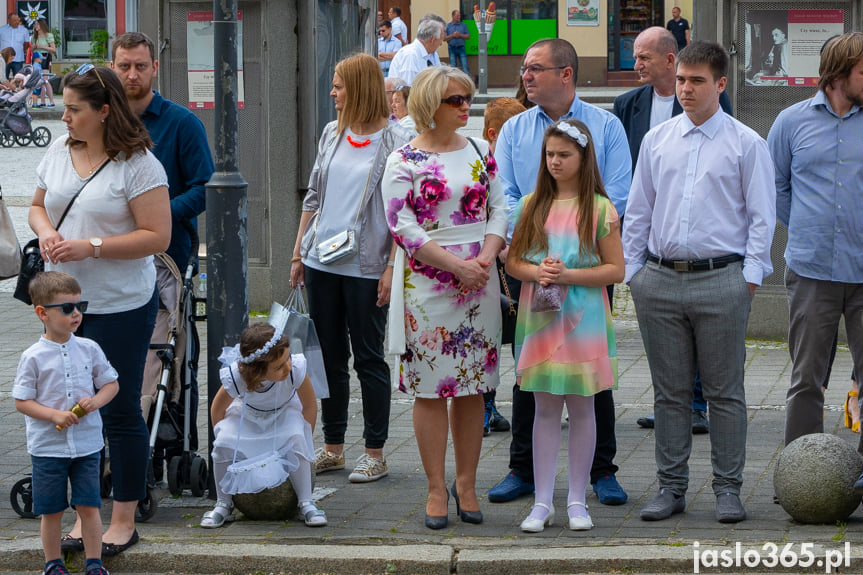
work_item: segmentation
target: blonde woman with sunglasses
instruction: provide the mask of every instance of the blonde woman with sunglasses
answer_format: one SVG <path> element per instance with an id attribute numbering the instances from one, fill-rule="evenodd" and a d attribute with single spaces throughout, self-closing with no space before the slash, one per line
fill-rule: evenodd
<path id="1" fill-rule="evenodd" d="M 382 189 L 387 222 L 400 249 L 396 257 L 389 318 L 389 351 L 397 355 L 394 383 L 399 390 L 415 398 L 413 416 L 415 433 L 428 482 L 425 525 L 435 530 L 448 526 L 447 508 L 450 492 L 455 500 L 457 512 L 463 522 L 480 524 L 483 519 L 475 491 L 476 471 L 481 447 L 484 412 L 483 393 L 495 389 L 499 381 L 498 355 L 501 336 L 499 281 L 490 281 L 494 262 L 504 244 L 507 227 L 507 208 L 496 165 L 485 141 L 468 139 L 457 132 L 466 125 L 475 85 L 462 71 L 449 67 L 430 67 L 416 75 L 407 107 L 420 135 L 389 156 Z M 452 430 L 457 479 L 447 491 L 445 461 L 448 427 Z"/>

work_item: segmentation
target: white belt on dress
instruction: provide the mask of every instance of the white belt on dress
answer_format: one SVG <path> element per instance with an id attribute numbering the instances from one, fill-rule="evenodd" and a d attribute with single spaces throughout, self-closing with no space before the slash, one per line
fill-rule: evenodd
<path id="1" fill-rule="evenodd" d="M 394 267 L 388 315 L 387 336 L 387 354 L 399 356 L 406 352 L 404 296 L 404 272 L 407 258 L 403 249 L 398 246 L 394 260 Z M 440 246 L 455 245 L 479 241 L 483 242 L 486 232 L 486 221 L 472 223 L 426 231 L 429 238 Z M 394 384 L 398 386 L 398 377 L 399 363 L 397 358 L 393 375 Z"/>

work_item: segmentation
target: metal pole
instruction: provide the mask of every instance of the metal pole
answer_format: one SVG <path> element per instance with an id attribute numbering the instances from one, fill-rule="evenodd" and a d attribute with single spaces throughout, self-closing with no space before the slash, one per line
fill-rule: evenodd
<path id="1" fill-rule="evenodd" d="M 486 0 L 480 0 L 480 20 L 478 23 L 478 64 L 479 94 L 487 94 L 487 84 L 488 78 L 487 67 L 488 63 L 487 52 L 487 42 L 488 34 L 486 28 Z"/>
<path id="2" fill-rule="evenodd" d="M 215 171 L 207 185 L 206 203 L 207 253 L 207 319 L 208 406 L 221 386 L 219 376 L 220 364 L 218 360 L 222 347 L 235 345 L 248 322 L 247 189 L 248 185 L 238 170 L 238 15 L 237 0 L 213 0 L 214 33 L 214 63 L 216 140 L 215 145 Z M 216 499 L 210 458 L 209 490 L 211 499 Z M 212 452 L 213 438 L 213 425 L 209 420 L 208 454 Z"/>

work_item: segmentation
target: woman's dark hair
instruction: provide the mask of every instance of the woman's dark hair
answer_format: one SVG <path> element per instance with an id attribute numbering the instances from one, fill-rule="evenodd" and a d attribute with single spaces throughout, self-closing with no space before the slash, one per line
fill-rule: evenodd
<path id="1" fill-rule="evenodd" d="M 272 347 L 267 353 L 249 363 L 239 363 L 239 370 L 245 381 L 249 391 L 254 392 L 260 388 L 271 363 L 279 359 L 285 349 L 289 349 L 289 339 L 283 335 Z M 242 332 L 240 340 L 240 350 L 241 356 L 246 357 L 261 349 L 274 335 L 275 329 L 267 323 L 260 323 L 248 327 Z"/>
<path id="2" fill-rule="evenodd" d="M 63 81 L 63 90 L 71 90 L 94 110 L 101 110 L 106 104 L 109 108 L 108 116 L 104 119 L 103 141 L 106 153 L 111 160 L 115 160 L 121 151 L 128 158 L 137 153 L 142 153 L 152 147 L 152 142 L 144 125 L 138 116 L 133 113 L 128 103 L 121 81 L 114 71 L 106 67 L 96 66 L 81 74 L 74 72 L 67 73 Z M 67 142 L 68 146 L 75 147 L 85 144 L 70 137 Z"/>
<path id="3" fill-rule="evenodd" d="M 572 142 L 582 158 L 578 173 L 577 192 L 578 209 L 577 224 L 580 243 L 579 252 L 583 255 L 596 254 L 594 219 L 595 202 L 594 195 L 608 197 L 604 189 L 596 158 L 593 137 L 585 124 L 575 119 L 566 119 L 557 122 L 546 129 L 542 146 L 540 166 L 535 192 L 525 198 L 522 214 L 515 228 L 510 249 L 521 259 L 526 259 L 530 254 L 542 253 L 548 251 L 548 239 L 544 228 L 552 205 L 557 196 L 557 183 L 549 171 L 546 162 L 546 151 L 549 138 L 556 137 Z M 568 124 L 587 136 L 587 144 L 582 147 L 572 136 L 560 128 L 564 124 Z"/>

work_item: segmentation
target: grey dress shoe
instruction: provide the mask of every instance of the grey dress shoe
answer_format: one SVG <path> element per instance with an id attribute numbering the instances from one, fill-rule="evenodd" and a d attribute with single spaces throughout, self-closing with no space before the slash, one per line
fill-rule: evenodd
<path id="1" fill-rule="evenodd" d="M 733 493 L 718 494 L 716 500 L 716 518 L 719 523 L 735 523 L 740 522 L 746 519 L 746 513 L 738 495 Z"/>
<path id="2" fill-rule="evenodd" d="M 685 497 L 682 495 L 678 496 L 674 494 L 666 489 L 661 489 L 658 495 L 649 503 L 641 509 L 640 514 L 641 519 L 647 521 L 654 521 L 666 519 L 674 514 L 683 512 L 685 508 Z"/>

